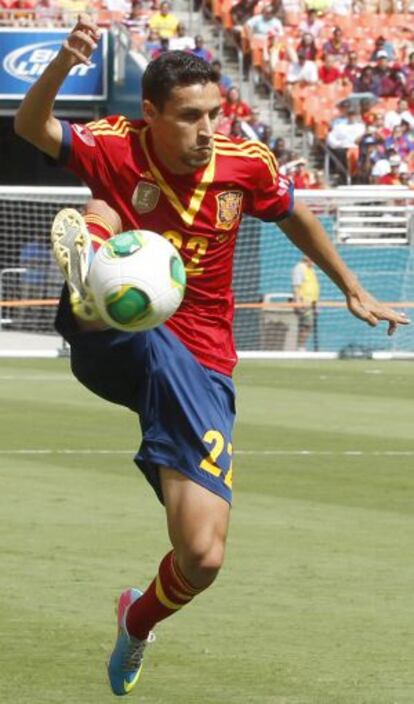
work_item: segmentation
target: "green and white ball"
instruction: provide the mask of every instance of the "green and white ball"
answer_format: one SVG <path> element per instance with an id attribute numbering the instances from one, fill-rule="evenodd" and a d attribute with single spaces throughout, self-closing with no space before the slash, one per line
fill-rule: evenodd
<path id="1" fill-rule="evenodd" d="M 104 243 L 94 256 L 88 277 L 88 281 L 101 317 L 109 326 L 125 331 L 143 331 L 156 327 L 164 322 L 174 314 L 182 302 L 185 293 L 186 277 L 185 268 L 179 253 L 169 241 L 159 234 L 144 230 L 133 230 L 116 235 Z"/>

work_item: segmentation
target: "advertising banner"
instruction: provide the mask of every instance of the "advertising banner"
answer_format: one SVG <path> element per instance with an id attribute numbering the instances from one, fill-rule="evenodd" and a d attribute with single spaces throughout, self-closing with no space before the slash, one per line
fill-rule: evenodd
<path id="1" fill-rule="evenodd" d="M 68 33 L 68 29 L 18 28 L 0 28 L 0 100 L 22 99 L 31 86 L 43 72 L 52 59 L 56 56 L 64 40 Z M 90 65 L 83 64 L 75 66 L 70 72 L 58 94 L 57 100 L 74 101 L 84 101 L 105 100 L 107 96 L 107 32 L 104 30 L 100 41 L 92 56 Z"/>

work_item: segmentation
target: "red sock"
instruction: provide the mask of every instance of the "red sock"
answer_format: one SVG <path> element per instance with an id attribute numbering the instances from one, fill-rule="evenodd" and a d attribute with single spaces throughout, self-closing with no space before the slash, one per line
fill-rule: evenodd
<path id="1" fill-rule="evenodd" d="M 158 574 L 146 591 L 138 600 L 131 605 L 127 613 L 126 624 L 129 634 L 141 640 L 146 639 L 150 631 L 156 623 L 170 616 L 187 604 L 203 589 L 197 589 L 191 586 L 181 573 L 175 559 L 174 551 L 170 551 L 163 559 L 160 564 Z"/>
<path id="2" fill-rule="evenodd" d="M 92 237 L 92 245 L 95 253 L 103 243 L 115 234 L 111 226 L 106 223 L 99 215 L 90 213 L 84 216 L 84 219 L 87 225 L 88 230 Z"/>

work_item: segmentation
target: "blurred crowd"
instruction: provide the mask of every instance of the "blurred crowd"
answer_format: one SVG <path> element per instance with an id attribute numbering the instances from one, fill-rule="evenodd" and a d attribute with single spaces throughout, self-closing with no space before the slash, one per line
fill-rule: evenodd
<path id="1" fill-rule="evenodd" d="M 410 12 L 409 0 L 314 0 L 311 5 L 299 0 L 205 0 L 194 3 L 196 8 L 201 5 L 221 21 L 243 50 L 245 72 L 267 79 L 267 86 L 279 92 L 304 126 L 314 129 L 323 105 L 329 108 L 326 128 L 318 133 L 330 148 L 332 170 L 342 174 L 347 171 L 355 183 L 411 184 L 414 180 L 414 32 L 409 24 L 411 16 L 400 14 Z M 190 52 L 211 63 L 219 76 L 223 111 L 218 131 L 227 136 L 261 140 L 271 148 L 278 160 L 282 171 L 291 176 L 297 188 L 320 188 L 325 186 L 321 172 L 309 170 L 305 159 L 287 149 L 283 139 L 275 137 L 257 105 L 249 105 L 241 98 L 239 88 L 223 71 L 221 63 L 206 45 L 201 34 L 192 35 L 180 20 L 169 0 L 9 0 L 0 0 L 0 23 L 20 26 L 45 25 L 59 26 L 73 23 L 73 17 L 82 10 L 94 13 L 100 25 L 110 24 L 114 17 L 128 28 L 133 46 L 151 59 L 169 50 L 179 49 Z M 314 97 L 316 116 L 306 115 Z"/>

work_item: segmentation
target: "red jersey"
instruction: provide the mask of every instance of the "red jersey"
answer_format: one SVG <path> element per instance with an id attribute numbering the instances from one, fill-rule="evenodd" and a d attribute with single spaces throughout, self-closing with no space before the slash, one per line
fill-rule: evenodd
<path id="1" fill-rule="evenodd" d="M 171 174 L 157 159 L 153 149 L 150 128 L 142 121 L 130 121 L 121 115 L 82 125 L 63 123 L 63 140 L 60 161 L 86 182 L 95 198 L 105 200 L 121 217 L 123 229 L 147 229 L 159 233 L 171 241 L 180 252 L 186 267 L 187 283 L 185 298 L 177 313 L 165 323 L 190 350 L 201 364 L 230 376 L 237 359 L 232 332 L 234 305 L 232 289 L 232 273 L 235 244 L 242 214 L 246 213 L 266 221 L 276 221 L 289 215 L 293 206 L 293 190 L 290 181 L 279 174 L 275 157 L 264 144 L 254 141 L 233 141 L 221 135 L 215 135 L 213 155 L 208 165 L 189 175 Z"/>

